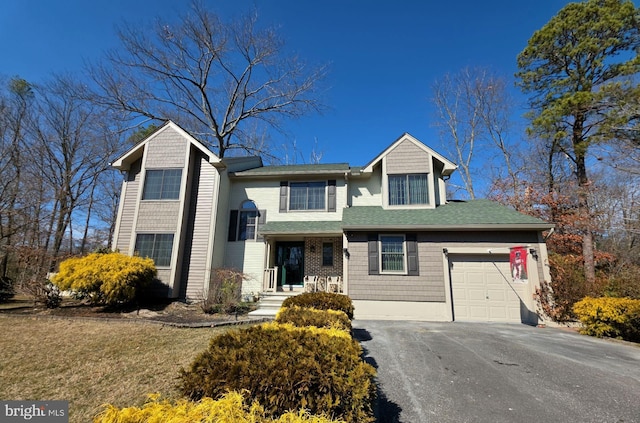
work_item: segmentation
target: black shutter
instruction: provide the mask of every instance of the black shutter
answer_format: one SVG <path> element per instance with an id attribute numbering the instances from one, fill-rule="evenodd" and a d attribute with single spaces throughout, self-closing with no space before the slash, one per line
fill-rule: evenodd
<path id="1" fill-rule="evenodd" d="M 228 241 L 236 241 L 237 236 L 238 214 L 238 210 L 231 210 L 230 213 L 229 226 L 228 237 Z"/>
<path id="2" fill-rule="evenodd" d="M 288 182 L 286 181 L 281 181 L 280 184 L 280 194 L 279 211 L 282 213 L 286 213 L 287 211 L 288 193 Z"/>
<path id="3" fill-rule="evenodd" d="M 378 236 L 375 232 L 368 235 L 368 270 L 369 275 L 379 275 L 379 265 L 378 242 Z"/>
<path id="4" fill-rule="evenodd" d="M 336 210 L 336 180 L 329 180 L 328 183 L 328 212 L 335 212 Z"/>
<path id="5" fill-rule="evenodd" d="M 264 240 L 264 236 L 260 233 L 260 227 L 266 223 L 266 213 L 267 211 L 263 209 L 258 211 L 257 225 L 256 230 L 257 231 L 256 238 L 257 241 L 262 241 Z"/>
<path id="6" fill-rule="evenodd" d="M 413 276 L 419 276 L 418 250 L 417 236 L 414 232 L 413 234 L 406 234 L 406 247 L 407 255 L 408 271 L 408 275 Z"/>

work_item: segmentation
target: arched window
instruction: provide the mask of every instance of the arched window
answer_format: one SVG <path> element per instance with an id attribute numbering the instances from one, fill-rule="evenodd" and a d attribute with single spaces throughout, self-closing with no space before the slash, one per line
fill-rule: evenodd
<path id="1" fill-rule="evenodd" d="M 256 240 L 256 228 L 257 224 L 258 210 L 255 204 L 252 200 L 247 200 L 242 202 L 239 212 L 238 233 L 238 240 Z"/>

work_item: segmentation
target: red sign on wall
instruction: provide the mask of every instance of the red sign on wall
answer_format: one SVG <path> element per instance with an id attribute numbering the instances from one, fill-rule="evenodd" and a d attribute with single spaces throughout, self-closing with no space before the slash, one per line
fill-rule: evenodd
<path id="1" fill-rule="evenodd" d="M 510 249 L 510 266 L 513 282 L 518 283 L 528 283 L 527 264 L 527 247 L 514 247 Z"/>

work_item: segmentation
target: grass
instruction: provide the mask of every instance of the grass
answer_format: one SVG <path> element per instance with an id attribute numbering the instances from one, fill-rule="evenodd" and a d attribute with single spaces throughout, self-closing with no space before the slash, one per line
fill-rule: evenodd
<path id="1" fill-rule="evenodd" d="M 0 400 L 69 400 L 70 422 L 90 422 L 94 416 L 102 410 L 102 404 L 110 403 L 120 407 L 142 405 L 148 393 L 158 392 L 167 397 L 172 398 L 179 396 L 177 388 L 179 369 L 188 366 L 198 353 L 202 352 L 208 345 L 210 338 L 228 329 L 220 328 L 186 329 L 143 323 L 70 319 L 48 319 L 22 318 L 0 316 Z"/>

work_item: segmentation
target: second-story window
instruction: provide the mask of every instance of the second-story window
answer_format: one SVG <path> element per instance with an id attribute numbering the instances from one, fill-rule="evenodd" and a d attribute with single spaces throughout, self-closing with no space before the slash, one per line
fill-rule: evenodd
<path id="1" fill-rule="evenodd" d="M 290 190 L 289 197 L 289 210 L 325 210 L 325 192 L 326 182 L 322 181 L 323 182 L 291 182 L 289 186 Z"/>
<path id="2" fill-rule="evenodd" d="M 389 189 L 389 205 L 413 205 L 428 204 L 428 187 L 427 174 L 402 174 L 398 175 L 388 175 Z"/>
<path id="3" fill-rule="evenodd" d="M 249 200 L 243 202 L 239 211 L 238 240 L 254 240 L 256 237 L 256 226 L 258 214 L 258 210 L 254 202 Z"/>
<path id="4" fill-rule="evenodd" d="M 157 200 L 161 199 L 174 200 L 179 199 L 182 169 L 162 169 L 158 170 L 146 170 L 143 194 L 143 200 Z"/>

